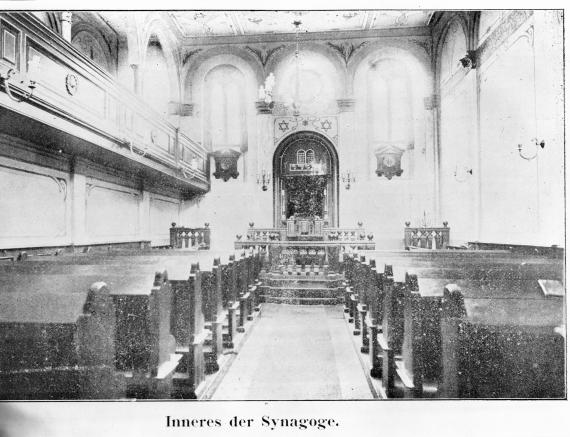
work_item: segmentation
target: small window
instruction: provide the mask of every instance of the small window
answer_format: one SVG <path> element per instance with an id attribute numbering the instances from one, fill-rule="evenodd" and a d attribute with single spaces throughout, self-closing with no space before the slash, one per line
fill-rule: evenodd
<path id="1" fill-rule="evenodd" d="M 3 57 L 8 61 L 15 64 L 16 60 L 16 36 L 9 32 L 5 30 L 4 32 L 3 45 Z"/>
<path id="2" fill-rule="evenodd" d="M 315 154 L 313 149 L 309 149 L 306 153 L 306 163 L 309 164 L 313 163 L 315 159 Z"/>
<path id="3" fill-rule="evenodd" d="M 305 164 L 306 162 L 306 154 L 304 150 L 298 150 L 297 153 L 297 164 Z"/>

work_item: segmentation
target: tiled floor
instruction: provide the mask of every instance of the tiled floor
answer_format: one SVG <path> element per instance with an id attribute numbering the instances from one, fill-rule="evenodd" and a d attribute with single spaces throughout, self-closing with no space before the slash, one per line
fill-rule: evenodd
<path id="1" fill-rule="evenodd" d="M 278 400 L 323 399 L 371 399 L 372 395 L 343 318 L 342 306 L 312 306 L 277 304 L 264 304 L 260 319 L 227 373 L 214 393 L 211 399 L 220 400 Z"/>

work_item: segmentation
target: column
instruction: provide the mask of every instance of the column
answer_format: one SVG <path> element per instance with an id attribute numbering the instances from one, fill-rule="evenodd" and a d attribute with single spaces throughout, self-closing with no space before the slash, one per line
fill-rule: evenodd
<path id="1" fill-rule="evenodd" d="M 86 189 L 87 191 L 86 179 L 85 175 L 77 174 L 73 169 L 70 178 L 71 188 L 69 192 L 71 196 L 71 245 L 80 245 L 85 244 L 87 240 L 86 231 Z"/>
<path id="2" fill-rule="evenodd" d="M 436 221 L 440 222 L 440 174 L 439 151 L 438 123 L 440 99 L 438 94 L 433 94 L 424 98 L 425 120 L 425 154 L 427 174 L 431 169 L 433 173 L 433 200 L 432 205 Z"/>
<path id="3" fill-rule="evenodd" d="M 71 42 L 71 38 L 72 18 L 72 13 L 68 11 L 65 11 L 61 13 L 60 23 L 61 21 L 61 28 L 62 36 L 66 41 Z"/>

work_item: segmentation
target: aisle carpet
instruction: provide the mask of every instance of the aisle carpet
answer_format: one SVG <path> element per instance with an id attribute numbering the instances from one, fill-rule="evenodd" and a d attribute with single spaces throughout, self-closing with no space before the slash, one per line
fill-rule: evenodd
<path id="1" fill-rule="evenodd" d="M 215 400 L 236 400 L 371 399 L 372 394 L 343 317 L 342 306 L 311 306 L 276 304 L 264 304 L 261 317 L 227 373 L 223 378 L 211 398 Z"/>

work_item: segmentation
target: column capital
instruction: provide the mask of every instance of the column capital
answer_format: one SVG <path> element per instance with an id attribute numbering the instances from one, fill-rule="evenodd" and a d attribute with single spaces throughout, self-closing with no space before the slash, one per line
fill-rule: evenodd
<path id="1" fill-rule="evenodd" d="M 339 112 L 349 112 L 354 111 L 355 102 L 356 100 L 352 98 L 344 98 L 342 99 L 337 99 L 337 103 Z"/>
<path id="2" fill-rule="evenodd" d="M 61 13 L 61 21 L 65 21 L 66 22 L 71 23 L 72 19 L 72 12 L 68 11 L 64 11 L 62 12 Z"/>
<path id="3" fill-rule="evenodd" d="M 259 100 L 255 102 L 255 105 L 257 112 L 258 115 L 265 114 L 272 114 L 273 106 L 273 102 L 269 103 L 268 103 L 263 100 Z"/>
<path id="4" fill-rule="evenodd" d="M 440 104 L 440 98 L 439 94 L 433 94 L 424 98 L 424 108 L 427 110 L 431 110 L 439 108 Z"/>

